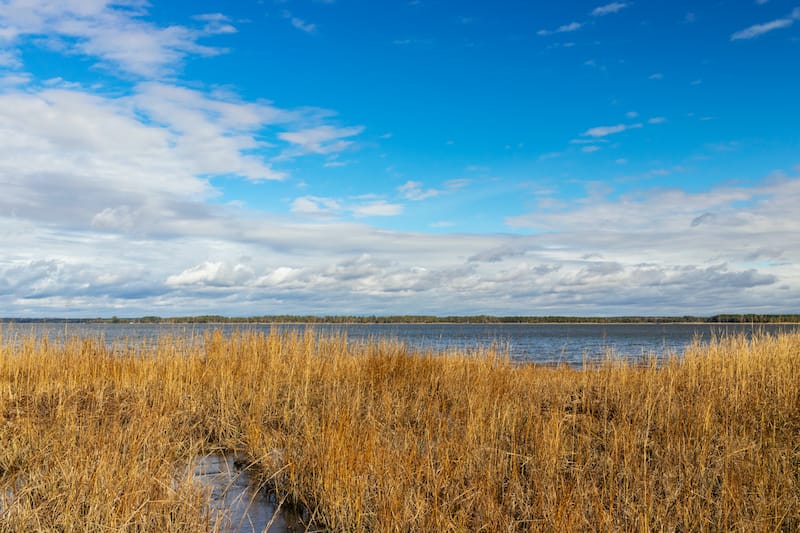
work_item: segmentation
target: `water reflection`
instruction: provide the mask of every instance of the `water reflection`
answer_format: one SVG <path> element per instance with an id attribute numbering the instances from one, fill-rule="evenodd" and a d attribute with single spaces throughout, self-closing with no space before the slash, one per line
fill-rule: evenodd
<path id="1" fill-rule="evenodd" d="M 307 530 L 294 513 L 279 509 L 274 496 L 258 485 L 236 461 L 234 455 L 218 454 L 211 454 L 196 458 L 193 475 L 197 481 L 209 488 L 211 499 L 211 507 L 221 531 L 245 533 L 294 533 Z"/>

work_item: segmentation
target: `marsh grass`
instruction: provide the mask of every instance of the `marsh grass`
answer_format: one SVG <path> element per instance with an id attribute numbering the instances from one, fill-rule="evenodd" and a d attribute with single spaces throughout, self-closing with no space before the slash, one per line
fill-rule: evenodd
<path id="1" fill-rule="evenodd" d="M 220 529 L 209 504 L 207 491 L 187 473 L 194 458 L 222 449 L 246 458 L 249 474 L 272 491 L 285 508 L 298 511 L 318 529 L 356 531 L 800 531 L 800 334 L 715 339 L 707 346 L 694 344 L 678 357 L 627 362 L 612 358 L 580 369 L 516 364 L 495 351 L 434 353 L 414 351 L 390 340 L 350 344 L 345 336 L 287 331 L 280 333 L 235 332 L 228 338 L 216 332 L 202 339 L 177 337 L 110 347 L 101 339 L 72 337 L 58 344 L 41 338 L 13 336 L 0 340 L 0 531 L 212 531 Z"/>

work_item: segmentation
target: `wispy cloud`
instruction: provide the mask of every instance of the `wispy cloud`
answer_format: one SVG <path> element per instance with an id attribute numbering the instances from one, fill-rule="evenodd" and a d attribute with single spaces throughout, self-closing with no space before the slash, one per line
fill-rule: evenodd
<path id="1" fill-rule="evenodd" d="M 408 181 L 397 189 L 406 199 L 417 201 L 437 196 L 442 192 L 434 188 L 425 189 L 423 187 L 423 183 L 416 181 Z"/>
<path id="2" fill-rule="evenodd" d="M 314 23 L 309 23 L 302 19 L 293 15 L 287 10 L 283 10 L 282 13 L 283 17 L 290 21 L 293 27 L 307 33 L 313 33 L 316 31 L 317 27 Z"/>
<path id="3" fill-rule="evenodd" d="M 395 203 L 391 203 L 383 199 L 353 199 L 347 200 L 309 195 L 297 198 L 292 202 L 290 210 L 296 214 L 314 217 L 338 217 L 349 215 L 355 218 L 395 216 L 401 214 L 404 210 L 404 205 Z"/>
<path id="4" fill-rule="evenodd" d="M 384 200 L 378 200 L 353 206 L 351 209 L 353 216 L 359 218 L 377 216 L 395 216 L 401 214 L 404 209 L 404 205 L 390 203 Z"/>
<path id="5" fill-rule="evenodd" d="M 733 33 L 730 38 L 730 41 L 751 39 L 775 30 L 792 26 L 796 20 L 800 19 L 800 8 L 795 8 L 788 16 L 768 22 L 760 24 L 756 24 L 737 32 Z"/>
<path id="6" fill-rule="evenodd" d="M 193 16 L 192 19 L 205 22 L 206 24 L 203 31 L 209 34 L 224 34 L 237 33 L 238 30 L 232 25 L 229 17 L 221 13 L 211 13 L 207 14 L 202 14 Z"/>
<path id="7" fill-rule="evenodd" d="M 434 42 L 430 39 L 412 38 L 393 39 L 392 44 L 399 46 L 411 46 L 426 45 L 430 45 Z"/>
<path id="8" fill-rule="evenodd" d="M 591 15 L 596 17 L 616 13 L 624 8 L 629 6 L 629 4 L 625 2 L 613 2 L 608 4 L 603 5 L 596 8 L 591 12 Z"/>
<path id="9" fill-rule="evenodd" d="M 353 141 L 348 139 L 361 133 L 364 128 L 360 126 L 352 127 L 336 127 L 328 125 L 324 125 L 300 130 L 278 133 L 279 138 L 296 146 L 300 152 L 292 152 L 288 155 L 294 155 L 298 153 L 329 154 L 342 151 L 352 145 Z"/>
<path id="10" fill-rule="evenodd" d="M 290 208 L 291 212 L 305 215 L 320 216 L 336 216 L 342 209 L 341 204 L 336 199 L 311 196 L 303 196 L 295 199 L 292 203 Z"/>
<path id="11" fill-rule="evenodd" d="M 537 35 L 541 36 L 545 36 L 553 34 L 573 32 L 578 30 L 582 28 L 585 24 L 578 22 L 573 22 L 560 26 L 553 30 L 549 30 L 543 29 L 538 31 Z"/>
<path id="12" fill-rule="evenodd" d="M 397 189 L 400 194 L 406 199 L 416 201 L 432 198 L 446 193 L 450 193 L 462 188 L 469 184 L 471 180 L 465 179 L 453 179 L 445 182 L 443 187 L 438 189 L 434 188 L 425 188 L 422 182 L 410 180 Z"/>
<path id="13" fill-rule="evenodd" d="M 633 124 L 619 124 L 612 126 L 600 126 L 591 128 L 582 133 L 583 136 L 596 137 L 603 137 L 632 129 L 643 128 L 643 123 L 635 123 Z"/>
<path id="14" fill-rule="evenodd" d="M 103 66 L 144 77 L 158 77 L 175 72 L 185 57 L 192 55 L 211 56 L 225 53 L 224 49 L 198 44 L 203 38 L 213 35 L 236 32 L 236 28 L 219 14 L 199 15 L 196 20 L 205 24 L 201 29 L 179 25 L 161 26 L 142 20 L 147 13 L 146 2 L 125 2 L 118 4 L 102 1 L 87 2 L 80 0 L 66 0 L 58 2 L 7 0 L 0 11 L 0 22 L 5 40 L 13 44 L 26 37 L 47 35 L 50 42 L 57 42 L 60 48 L 70 53 L 98 58 Z"/>
<path id="15" fill-rule="evenodd" d="M 6 50 L 0 50 L 0 67 L 17 68 L 22 66 L 22 62 L 16 53 Z"/>

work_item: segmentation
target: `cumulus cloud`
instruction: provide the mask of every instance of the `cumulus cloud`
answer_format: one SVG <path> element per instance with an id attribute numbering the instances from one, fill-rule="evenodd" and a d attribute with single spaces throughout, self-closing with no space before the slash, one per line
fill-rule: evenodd
<path id="1" fill-rule="evenodd" d="M 175 275 L 169 276 L 165 282 L 167 286 L 175 287 L 196 286 L 217 286 L 221 287 L 240 286 L 254 279 L 254 273 L 251 267 L 241 264 L 232 264 L 222 261 L 206 261 L 201 264 L 189 268 Z"/>

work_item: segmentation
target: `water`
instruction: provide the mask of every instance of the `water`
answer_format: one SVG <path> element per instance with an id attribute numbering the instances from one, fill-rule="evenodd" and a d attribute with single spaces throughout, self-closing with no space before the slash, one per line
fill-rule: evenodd
<path id="1" fill-rule="evenodd" d="M 248 472 L 237 465 L 234 456 L 222 454 L 212 454 L 196 458 L 193 474 L 194 478 L 210 490 L 211 507 L 221 531 L 236 533 L 266 532 L 271 533 L 293 533 L 306 530 L 301 523 L 298 516 L 279 508 L 274 497 L 249 477 Z"/>
<path id="2" fill-rule="evenodd" d="M 206 331 L 218 329 L 227 335 L 235 330 L 262 331 L 297 329 L 303 331 L 308 327 L 319 333 L 346 333 L 350 341 L 364 341 L 382 338 L 397 339 L 412 348 L 435 349 L 469 349 L 495 346 L 507 351 L 514 360 L 523 362 L 580 364 L 584 361 L 603 359 L 610 352 L 620 357 L 634 359 L 650 354 L 660 357 L 670 353 L 680 353 L 694 338 L 706 343 L 714 336 L 739 333 L 793 331 L 800 329 L 800 325 L 776 324 L 757 325 L 727 324 L 355 324 L 347 325 L 325 324 L 310 325 L 242 324 L 215 325 L 195 324 L 181 325 L 159 324 L 75 324 L 40 323 L 36 324 L 2 325 L 3 336 L 7 336 L 10 329 L 20 334 L 46 335 L 54 339 L 63 338 L 65 332 L 78 335 L 104 336 L 108 343 L 154 340 L 163 335 L 191 335 L 201 339 Z"/>

